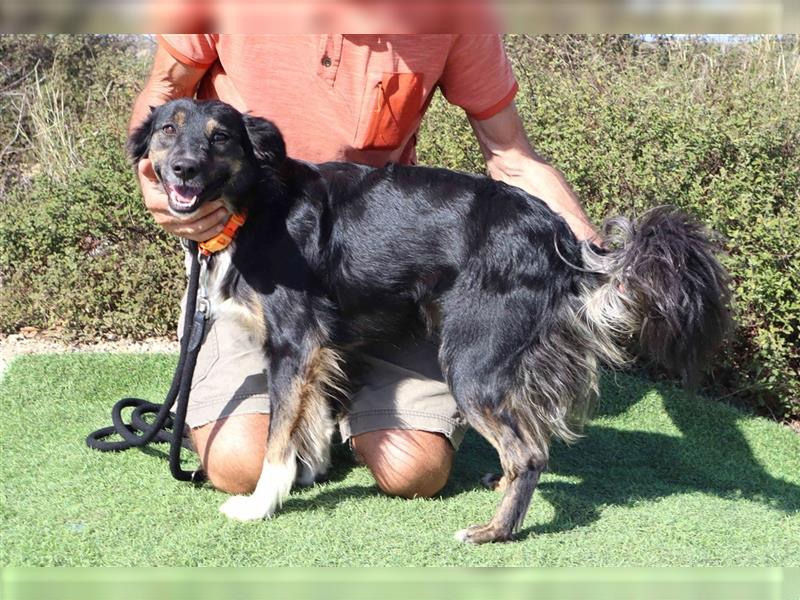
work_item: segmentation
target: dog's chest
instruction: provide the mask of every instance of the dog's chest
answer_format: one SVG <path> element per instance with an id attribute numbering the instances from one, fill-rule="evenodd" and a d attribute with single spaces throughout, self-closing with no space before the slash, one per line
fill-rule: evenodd
<path id="1" fill-rule="evenodd" d="M 219 322 L 228 321 L 233 321 L 253 335 L 261 343 L 265 342 L 266 330 L 261 302 L 256 293 L 246 286 L 233 285 L 230 280 L 233 275 L 232 250 L 224 250 L 214 254 L 209 266 L 208 275 L 206 284 L 209 301 L 209 319 Z"/>

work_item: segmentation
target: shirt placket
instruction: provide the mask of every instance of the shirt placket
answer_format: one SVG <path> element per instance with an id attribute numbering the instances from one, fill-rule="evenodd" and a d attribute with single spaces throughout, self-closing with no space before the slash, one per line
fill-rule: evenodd
<path id="1" fill-rule="evenodd" d="M 318 52 L 319 59 L 317 71 L 319 77 L 331 87 L 335 85 L 336 77 L 341 60 L 343 35 L 339 34 L 327 34 L 320 37 Z"/>

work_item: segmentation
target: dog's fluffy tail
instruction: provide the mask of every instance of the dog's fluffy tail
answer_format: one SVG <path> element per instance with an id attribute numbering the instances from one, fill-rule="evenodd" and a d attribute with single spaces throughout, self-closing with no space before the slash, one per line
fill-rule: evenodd
<path id="1" fill-rule="evenodd" d="M 615 217 L 604 224 L 603 233 L 610 250 L 601 252 L 587 244 L 583 249 L 584 268 L 597 274 L 587 276 L 581 309 L 582 319 L 598 336 L 593 349 L 611 366 L 623 363 L 634 353 L 654 360 L 672 374 L 680 376 L 686 386 L 695 386 L 699 374 L 722 341 L 730 326 L 728 276 L 715 256 L 713 245 L 707 231 L 687 215 L 672 207 L 659 207 L 649 211 L 636 221 Z"/>

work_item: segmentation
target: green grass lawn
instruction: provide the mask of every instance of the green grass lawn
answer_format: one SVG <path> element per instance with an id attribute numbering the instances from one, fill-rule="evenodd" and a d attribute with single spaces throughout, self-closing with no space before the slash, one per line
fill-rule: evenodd
<path id="1" fill-rule="evenodd" d="M 175 362 L 175 356 L 73 354 L 17 358 L 0 381 L 0 566 L 35 565 L 395 565 L 534 566 L 587 565 L 800 565 L 800 437 L 786 428 L 666 386 L 625 375 L 605 376 L 599 413 L 586 430 L 586 436 L 572 447 L 555 444 L 550 467 L 536 493 L 518 542 L 474 547 L 455 542 L 453 532 L 467 525 L 489 519 L 500 496 L 478 486 L 481 474 L 499 469 L 493 450 L 477 436 L 470 433 L 458 454 L 451 480 L 439 498 L 408 501 L 381 496 L 365 467 L 356 466 L 345 447 L 336 447 L 331 481 L 294 494 L 274 519 L 256 523 L 232 523 L 216 510 L 226 496 L 208 487 L 197 488 L 171 479 L 162 446 L 110 455 L 87 449 L 83 441 L 88 431 L 110 423 L 110 406 L 119 396 L 132 395 L 158 400 L 165 394 Z M 197 459 L 187 452 L 188 466 Z"/>

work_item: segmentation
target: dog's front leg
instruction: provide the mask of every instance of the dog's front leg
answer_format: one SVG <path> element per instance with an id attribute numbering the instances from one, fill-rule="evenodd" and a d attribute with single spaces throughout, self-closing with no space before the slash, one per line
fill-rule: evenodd
<path id="1" fill-rule="evenodd" d="M 313 335 L 314 328 L 308 315 L 289 321 L 285 312 L 282 321 L 270 323 L 267 350 L 269 362 L 269 391 L 271 411 L 268 442 L 262 472 L 253 494 L 249 496 L 232 496 L 219 509 L 231 518 L 244 521 L 262 519 L 275 513 L 289 494 L 297 473 L 297 459 L 305 456 L 309 437 L 322 438 L 321 430 L 329 434 L 331 427 L 313 427 L 326 412 L 321 410 L 321 403 L 326 406 L 324 387 L 328 379 L 328 351 L 320 345 L 319 336 Z M 322 447 L 330 443 L 329 439 L 314 440 Z"/>
<path id="2" fill-rule="evenodd" d="M 270 380 L 269 391 L 271 412 L 268 442 L 262 471 L 254 491 L 250 496 L 240 495 L 231 497 L 219 509 L 230 518 L 242 521 L 263 519 L 274 514 L 289 494 L 296 475 L 297 463 L 297 450 L 292 440 L 293 426 L 301 419 L 302 403 L 302 358 L 293 353 L 270 358 Z"/>

